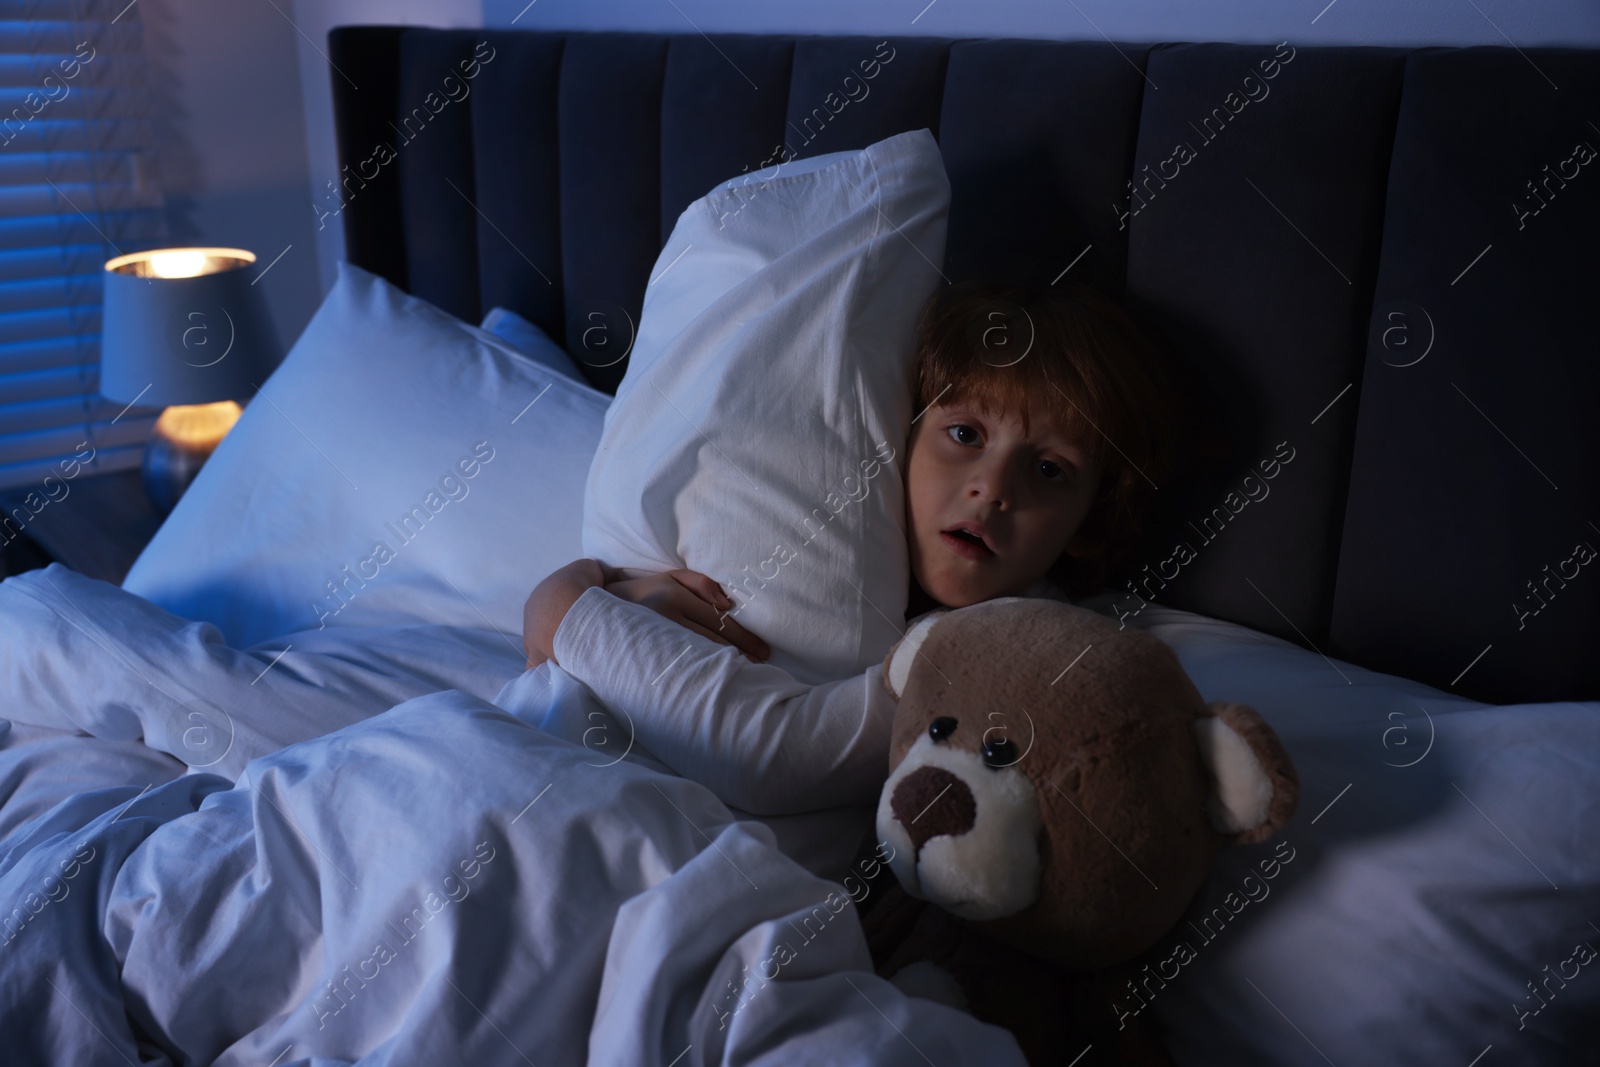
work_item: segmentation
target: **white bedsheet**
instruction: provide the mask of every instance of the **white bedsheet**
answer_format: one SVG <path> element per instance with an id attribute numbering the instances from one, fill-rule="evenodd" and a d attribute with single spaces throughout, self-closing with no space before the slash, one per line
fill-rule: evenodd
<path id="1" fill-rule="evenodd" d="M 1600 1021 L 1600 958 L 1583 965 L 1579 946 L 1600 944 L 1600 702 L 1488 706 L 1408 680 L 1368 671 L 1233 624 L 1151 604 L 1130 622 L 1172 646 L 1205 699 L 1248 702 L 1273 726 L 1296 764 L 1301 788 L 1298 810 L 1277 841 L 1225 851 L 1184 921 L 1149 953 L 1149 985 L 1117 1001 L 1122 1010 L 1154 1012 L 1165 1028 L 1169 1051 L 1182 1067 L 1252 1063 L 1417 1065 L 1510 1063 L 1556 1067 L 1595 1062 Z M 1218 907 L 1224 920 L 1201 926 Z M 1225 907 L 1228 893 L 1243 907 Z"/>
<path id="2" fill-rule="evenodd" d="M 617 763 L 533 725 L 535 721 L 585 722 L 594 705 L 580 684 L 555 672 L 550 686 L 505 686 L 522 668 L 498 634 L 412 628 L 317 634 L 269 666 L 278 648 L 229 651 L 205 625 L 185 624 L 115 588 L 56 568 L 0 583 L 0 713 L 15 725 L 0 758 L 8 836 L 0 844 L 0 1026 L 8 1056 L 22 1063 L 435 1064 L 440 1062 L 569 1064 L 1024 1063 L 1011 1035 L 930 1001 L 907 997 L 875 975 L 848 895 L 783 855 L 766 825 L 737 819 L 709 790 L 630 758 Z M 451 687 L 383 709 L 391 693 L 445 682 Z M 344 727 L 274 752 L 278 741 Z M 11 813 L 17 804 L 41 815 L 18 826 Z"/>

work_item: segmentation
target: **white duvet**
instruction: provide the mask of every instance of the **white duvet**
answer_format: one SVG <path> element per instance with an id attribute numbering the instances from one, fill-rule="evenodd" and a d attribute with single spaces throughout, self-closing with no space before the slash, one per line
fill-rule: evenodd
<path id="1" fill-rule="evenodd" d="M 597 708 L 584 688 L 557 669 L 522 676 L 522 649 L 498 633 L 441 627 L 349 628 L 296 634 L 243 653 L 225 648 L 214 628 L 177 619 L 124 591 L 55 566 L 0 582 L 0 713 L 11 723 L 0 760 L 0 1026 L 7 1063 L 428 1064 L 1023 1064 L 1011 1035 L 875 978 L 853 904 L 839 885 L 814 876 L 778 850 L 766 825 L 739 820 L 706 789 L 630 759 L 615 761 L 539 725 L 586 722 Z"/>
<path id="2" fill-rule="evenodd" d="M 0 1059 L 8 1063 L 437 1064 L 1023 1064 L 1011 1036 L 876 978 L 848 895 L 779 851 L 767 825 L 740 820 L 705 788 L 614 752 L 615 725 L 581 685 L 558 669 L 523 672 L 521 647 L 502 633 L 430 626 L 309 631 L 242 652 L 226 648 L 214 628 L 176 618 L 130 594 L 56 566 L 0 582 Z M 1593 1063 L 1600 1022 L 1600 912 L 1600 704 L 1489 707 L 1335 661 L 1239 627 L 1152 606 L 1133 622 L 1172 645 L 1205 697 L 1249 702 L 1277 729 L 1301 774 L 1301 807 L 1279 841 L 1225 852 L 1183 923 L 1145 956 L 1151 969 L 1110 1008 L 1158 1017 L 1177 1063 Z"/>

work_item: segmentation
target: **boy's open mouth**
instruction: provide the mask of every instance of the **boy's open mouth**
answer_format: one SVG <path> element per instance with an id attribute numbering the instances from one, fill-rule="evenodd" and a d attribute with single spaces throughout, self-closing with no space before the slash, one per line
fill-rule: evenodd
<path id="1" fill-rule="evenodd" d="M 967 559 L 978 560 L 992 558 L 995 554 L 977 535 L 965 529 L 955 529 L 940 532 L 941 540 L 957 554 Z"/>

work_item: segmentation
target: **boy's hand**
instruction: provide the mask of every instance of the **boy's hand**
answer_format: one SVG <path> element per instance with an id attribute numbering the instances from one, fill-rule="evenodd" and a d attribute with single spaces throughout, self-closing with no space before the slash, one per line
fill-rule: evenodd
<path id="1" fill-rule="evenodd" d="M 568 611 L 585 590 L 594 586 L 603 586 L 608 575 L 606 569 L 595 559 L 580 559 L 553 572 L 536 586 L 524 606 L 524 644 L 529 670 L 553 656 L 553 642 L 555 634 Z"/>
<path id="2" fill-rule="evenodd" d="M 603 588 L 619 598 L 640 604 L 677 623 L 716 642 L 738 648 L 750 659 L 759 663 L 770 656 L 770 649 L 765 642 L 725 614 L 734 605 L 712 578 L 685 568 L 640 578 L 607 582 Z"/>

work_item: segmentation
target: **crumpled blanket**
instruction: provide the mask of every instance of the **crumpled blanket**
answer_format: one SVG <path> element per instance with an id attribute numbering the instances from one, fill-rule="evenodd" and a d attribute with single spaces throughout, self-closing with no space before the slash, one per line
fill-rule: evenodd
<path id="1" fill-rule="evenodd" d="M 588 690 L 556 671 L 549 686 L 505 686 L 507 708 L 458 688 L 412 697 L 387 710 L 349 706 L 349 725 L 250 758 L 233 781 L 209 740 L 185 748 L 180 718 L 163 732 L 149 723 L 196 695 L 227 714 L 182 727 L 227 725 L 246 755 L 284 728 L 314 728 L 310 703 L 285 718 L 220 679 L 212 653 L 175 665 L 172 640 L 150 641 L 156 621 L 104 590 L 52 575 L 77 605 L 0 586 L 0 708 L 19 736 L 0 750 L 0 778 L 22 767 L 23 799 L 40 806 L 53 788 L 61 798 L 21 821 L 0 807 L 11 831 L 0 843 L 0 1016 L 8 1061 L 23 1063 L 434 1064 L 441 1062 L 563 1064 L 1024 1064 L 1012 1035 L 876 978 L 851 895 L 783 855 L 766 825 L 739 819 L 705 788 L 632 759 L 613 760 L 538 727 L 547 717 L 582 721 Z M 91 591 L 99 598 L 84 618 L 64 621 Z M 177 751 L 163 756 L 135 740 L 142 735 Z M 189 624 L 178 645 L 203 636 L 203 624 Z M 89 685 L 75 688 L 73 656 Z"/>

